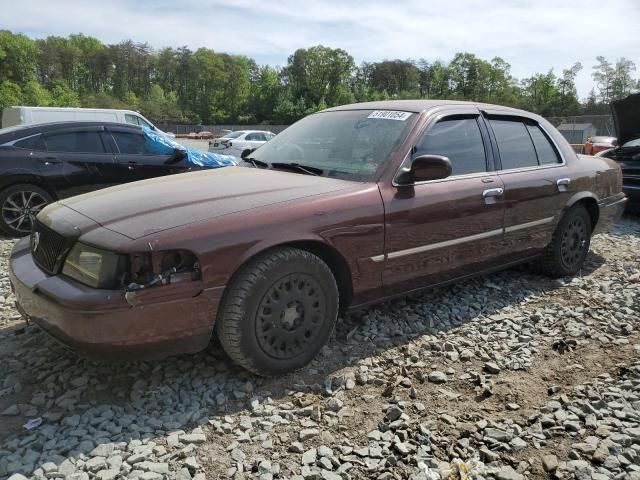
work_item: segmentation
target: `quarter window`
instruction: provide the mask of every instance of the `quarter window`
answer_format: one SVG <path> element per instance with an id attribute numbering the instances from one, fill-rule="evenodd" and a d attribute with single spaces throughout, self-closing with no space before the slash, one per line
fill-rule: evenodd
<path id="1" fill-rule="evenodd" d="M 105 153 L 105 149 L 101 138 L 98 132 L 73 132 L 69 133 L 54 134 L 46 137 L 45 141 L 48 151 L 57 152 L 82 153 Z"/>
<path id="2" fill-rule="evenodd" d="M 482 137 L 476 117 L 468 118 L 461 118 L 457 117 L 445 119 L 437 123 L 426 132 L 416 147 L 416 155 L 429 154 L 447 156 L 451 162 L 453 175 L 461 175 L 482 172 L 486 172 L 486 156 Z"/>
<path id="3" fill-rule="evenodd" d="M 521 120 L 513 120 L 491 119 L 490 122 L 496 138 L 502 166 L 502 170 L 538 166 L 538 161 L 535 148 L 526 126 Z"/>
<path id="4" fill-rule="evenodd" d="M 539 165 L 547 164 L 561 163 L 559 155 L 547 136 L 538 125 L 526 125 L 534 145 L 537 154 Z"/>

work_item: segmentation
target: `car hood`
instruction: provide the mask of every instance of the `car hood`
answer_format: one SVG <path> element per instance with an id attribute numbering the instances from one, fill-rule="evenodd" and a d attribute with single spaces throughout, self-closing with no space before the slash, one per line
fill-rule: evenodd
<path id="1" fill-rule="evenodd" d="M 611 102 L 611 108 L 619 147 L 627 142 L 640 137 L 640 93 L 630 95 L 624 99 Z"/>
<path id="2" fill-rule="evenodd" d="M 333 192 L 351 187 L 355 183 L 342 180 L 286 172 L 238 167 L 223 168 L 168 176 L 118 186 L 63 200 L 58 202 L 110 230 L 134 239 L 184 225 L 265 206 Z"/>

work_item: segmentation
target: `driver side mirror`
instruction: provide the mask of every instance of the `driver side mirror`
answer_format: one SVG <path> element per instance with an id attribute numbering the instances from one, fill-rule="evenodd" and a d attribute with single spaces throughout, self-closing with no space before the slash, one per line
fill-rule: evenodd
<path id="1" fill-rule="evenodd" d="M 173 152 L 169 159 L 165 161 L 165 164 L 169 164 L 168 165 L 177 163 L 185 159 L 187 156 L 186 150 L 178 148 L 174 148 Z"/>
<path id="2" fill-rule="evenodd" d="M 183 149 L 178 148 L 174 148 L 172 159 L 175 161 L 179 161 L 185 158 L 186 156 L 186 151 Z"/>
<path id="3" fill-rule="evenodd" d="M 410 167 L 402 169 L 400 173 L 396 178 L 397 185 L 410 185 L 418 182 L 443 179 L 449 177 L 452 172 L 452 167 L 450 161 L 447 157 L 438 155 L 420 155 L 412 160 Z"/>
<path id="4" fill-rule="evenodd" d="M 257 148 L 250 148 L 242 151 L 241 155 L 241 159 L 243 159 L 243 160 L 249 157 L 256 149 Z"/>

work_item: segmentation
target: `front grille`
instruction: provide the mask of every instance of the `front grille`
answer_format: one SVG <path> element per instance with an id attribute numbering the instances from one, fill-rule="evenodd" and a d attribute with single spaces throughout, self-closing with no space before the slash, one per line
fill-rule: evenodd
<path id="1" fill-rule="evenodd" d="M 67 238 L 36 220 L 31 236 L 31 250 L 34 261 L 44 271 L 51 274 L 58 274 L 63 260 L 70 247 L 70 243 Z"/>

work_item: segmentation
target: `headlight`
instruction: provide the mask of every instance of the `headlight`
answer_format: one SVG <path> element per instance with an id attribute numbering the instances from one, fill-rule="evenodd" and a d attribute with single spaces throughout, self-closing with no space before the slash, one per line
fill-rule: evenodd
<path id="1" fill-rule="evenodd" d="M 122 282 L 121 278 L 127 268 L 127 257 L 100 249 L 84 244 L 78 242 L 73 247 L 65 260 L 62 272 L 65 275 L 91 287 L 107 289 L 118 288 Z"/>

